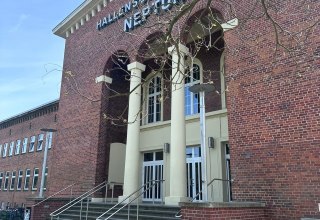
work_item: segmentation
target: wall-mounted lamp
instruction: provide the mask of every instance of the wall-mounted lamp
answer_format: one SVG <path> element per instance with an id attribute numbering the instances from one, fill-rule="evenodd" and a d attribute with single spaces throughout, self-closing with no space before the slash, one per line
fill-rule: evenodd
<path id="1" fill-rule="evenodd" d="M 214 148 L 215 144 L 214 142 L 214 138 L 212 137 L 208 137 L 208 147 L 210 148 Z"/>
<path id="2" fill-rule="evenodd" d="M 164 153 L 170 153 L 170 144 L 169 143 L 165 143 L 164 146 L 164 150 L 163 148 Z"/>

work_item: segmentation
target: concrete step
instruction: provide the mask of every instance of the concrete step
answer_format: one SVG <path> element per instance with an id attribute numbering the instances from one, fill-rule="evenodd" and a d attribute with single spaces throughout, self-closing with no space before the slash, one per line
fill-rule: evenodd
<path id="1" fill-rule="evenodd" d="M 171 220 L 175 220 L 180 219 L 174 217 L 176 213 L 181 209 L 176 206 L 167 206 L 155 204 L 139 204 L 139 220 L 164 220 L 166 219 Z M 108 203 L 91 203 L 91 201 L 88 205 L 88 213 L 86 213 L 87 208 L 87 204 L 82 206 L 81 219 L 95 220 L 99 216 L 116 204 Z M 59 217 L 60 220 L 80 220 L 80 215 L 81 205 L 78 204 L 63 212 Z M 128 207 L 125 207 L 111 218 L 113 220 L 119 220 L 128 219 Z M 137 209 L 136 205 L 130 205 L 130 219 L 137 219 L 137 212 L 136 214 Z M 103 217 L 102 219 L 106 218 L 116 211 L 118 209 L 115 209 Z M 57 217 L 53 219 L 58 219 Z"/>

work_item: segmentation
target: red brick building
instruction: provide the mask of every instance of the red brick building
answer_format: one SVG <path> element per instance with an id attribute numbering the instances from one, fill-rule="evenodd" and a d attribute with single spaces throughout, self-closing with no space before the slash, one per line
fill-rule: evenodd
<path id="1" fill-rule="evenodd" d="M 196 1 L 190 12 L 178 18 L 170 33 L 179 41 L 175 44 L 168 39 L 166 21 L 175 21 L 176 16 L 192 1 L 162 1 L 129 1 L 125 0 L 103 1 L 85 1 L 53 30 L 55 34 L 66 39 L 64 66 L 58 116 L 56 146 L 52 150 L 49 166 L 48 196 L 76 182 L 81 184 L 73 191 L 77 194 L 104 181 L 120 181 L 124 183 L 121 200 L 150 180 L 165 180 L 161 187 L 141 197 L 139 202 L 164 201 L 166 205 L 182 205 L 182 219 L 295 219 L 320 218 L 319 206 L 320 190 L 320 113 L 319 28 L 318 1 L 269 2 L 233 1 L 212 1 L 208 7 L 206 0 Z M 200 94 L 190 92 L 190 87 L 199 84 L 209 84 L 215 89 L 206 93 L 205 104 L 206 133 L 203 139 L 200 135 Z M 214 178 L 228 180 L 235 179 L 231 185 L 228 181 L 216 181 L 213 186 L 205 187 Z M 195 204 L 188 200 L 198 194 Z M 208 140 L 205 146 L 201 140 Z M 69 195 L 61 194 L 61 198 Z"/>
<path id="2" fill-rule="evenodd" d="M 48 148 L 48 160 L 51 160 L 52 156 L 52 148 L 56 146 L 54 143 L 56 136 L 52 133 L 47 133 L 40 130 L 40 129 L 47 128 L 56 129 L 57 121 L 57 115 L 59 104 L 58 100 L 43 105 L 3 121 L 0 124 L 0 141 L 1 139 L 0 150 L 1 155 L 0 164 L 0 208 L 4 209 L 8 207 L 30 207 L 31 203 L 26 200 L 29 198 L 38 197 L 42 173 L 42 168 L 44 156 L 44 149 L 47 144 Z M 45 178 L 51 172 L 51 168 L 47 168 Z"/>

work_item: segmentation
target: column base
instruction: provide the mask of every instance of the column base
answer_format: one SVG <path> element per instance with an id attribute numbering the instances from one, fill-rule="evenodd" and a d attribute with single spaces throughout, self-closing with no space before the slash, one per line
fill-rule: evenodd
<path id="1" fill-rule="evenodd" d="M 129 203 L 131 201 L 133 201 L 131 200 L 135 198 L 134 194 L 131 198 L 126 199 L 127 197 L 127 195 L 123 195 L 118 197 L 118 202 L 119 202 L 123 201 L 122 203 L 125 204 Z M 137 199 L 130 204 L 135 204 L 139 202 L 140 200 L 140 198 Z M 122 200 L 126 200 L 124 201 Z"/>
<path id="2" fill-rule="evenodd" d="M 190 198 L 186 197 L 182 197 L 168 196 L 170 197 L 165 197 L 165 204 L 168 205 L 179 205 L 180 202 L 190 202 Z"/>

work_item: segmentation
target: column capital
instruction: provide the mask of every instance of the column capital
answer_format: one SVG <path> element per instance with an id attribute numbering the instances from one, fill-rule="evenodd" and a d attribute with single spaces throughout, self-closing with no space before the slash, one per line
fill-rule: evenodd
<path id="1" fill-rule="evenodd" d="M 133 62 L 127 65 L 128 72 L 129 71 L 130 71 L 134 69 L 139 69 L 137 70 L 145 71 L 146 67 L 145 65 L 139 62 Z"/>
<path id="2" fill-rule="evenodd" d="M 189 52 L 189 48 L 188 48 L 184 45 L 180 43 L 178 45 L 178 49 L 175 48 L 175 45 L 172 46 L 168 48 L 168 51 L 170 55 L 171 55 L 175 54 L 173 53 L 178 54 L 178 52 L 184 54 L 182 55 L 187 55 Z"/>

